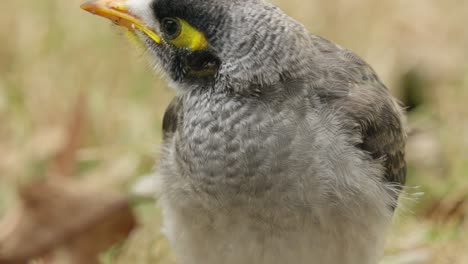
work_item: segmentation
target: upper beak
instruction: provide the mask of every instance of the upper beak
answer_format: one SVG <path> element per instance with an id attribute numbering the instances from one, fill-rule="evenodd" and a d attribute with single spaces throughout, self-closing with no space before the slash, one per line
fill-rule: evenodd
<path id="1" fill-rule="evenodd" d="M 138 30 L 142 31 L 157 43 L 160 44 L 161 40 L 160 36 L 150 29 L 136 16 L 129 12 L 128 8 L 126 4 L 127 0 L 93 0 L 85 3 L 81 5 L 81 8 L 91 13 L 107 18 L 111 20 L 116 24 L 127 28 L 131 31 Z"/>

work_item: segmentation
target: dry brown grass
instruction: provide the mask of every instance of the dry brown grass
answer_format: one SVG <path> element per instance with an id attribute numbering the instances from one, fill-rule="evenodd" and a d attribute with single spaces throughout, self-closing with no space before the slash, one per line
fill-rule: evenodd
<path id="1" fill-rule="evenodd" d="M 71 110 L 81 92 L 86 96 L 86 111 L 85 130 L 77 155 L 77 163 L 70 172 L 82 181 L 104 188 L 113 188 L 125 191 L 137 176 L 150 172 L 157 147 L 160 143 L 161 117 L 172 94 L 164 82 L 153 75 L 139 51 L 134 50 L 109 23 L 89 15 L 79 9 L 80 0 L 7 0 L 2 3 L 3 12 L 0 21 L 0 217 L 16 203 L 16 186 L 44 175 L 66 142 Z M 383 1 L 365 0 L 276 0 L 288 13 L 306 24 L 310 30 L 352 49 L 367 60 L 396 94 L 404 97 L 408 89 L 414 89 L 423 103 L 409 116 L 410 126 L 414 129 L 408 151 L 410 164 L 409 186 L 422 186 L 417 190 L 409 188 L 408 193 L 423 191 L 427 194 L 417 201 L 405 201 L 405 208 L 398 219 L 389 242 L 387 263 L 468 263 L 468 226 L 465 217 L 468 212 L 468 134 L 468 57 L 468 2 L 453 0 L 387 0 Z M 160 242 L 158 213 L 151 206 L 141 205 L 134 208 L 144 224 L 144 231 L 137 232 L 126 244 L 119 263 L 153 263 L 167 252 L 167 245 Z M 412 85 L 403 80 L 414 77 L 424 85 Z M 104 262 L 112 262 L 114 258 L 108 256 Z"/>

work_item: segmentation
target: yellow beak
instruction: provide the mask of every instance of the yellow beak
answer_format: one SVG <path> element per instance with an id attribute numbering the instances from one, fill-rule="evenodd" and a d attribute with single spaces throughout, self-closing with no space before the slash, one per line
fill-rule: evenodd
<path id="1" fill-rule="evenodd" d="M 161 37 L 157 35 L 154 31 L 150 29 L 136 16 L 131 13 L 128 9 L 126 4 L 126 0 L 92 0 L 81 5 L 82 9 L 96 15 L 109 19 L 118 25 L 125 27 L 131 31 L 139 30 L 143 32 L 147 35 L 157 43 L 160 44 L 161 42 Z"/>

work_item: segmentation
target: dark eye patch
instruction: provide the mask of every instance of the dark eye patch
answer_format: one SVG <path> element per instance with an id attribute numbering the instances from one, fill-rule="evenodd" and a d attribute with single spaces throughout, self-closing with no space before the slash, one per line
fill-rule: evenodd
<path id="1" fill-rule="evenodd" d="M 199 51 L 191 53 L 187 56 L 186 61 L 187 66 L 188 66 L 194 71 L 200 71 L 209 69 L 213 69 L 218 67 L 220 63 L 218 58 L 212 53 L 209 51 Z"/>

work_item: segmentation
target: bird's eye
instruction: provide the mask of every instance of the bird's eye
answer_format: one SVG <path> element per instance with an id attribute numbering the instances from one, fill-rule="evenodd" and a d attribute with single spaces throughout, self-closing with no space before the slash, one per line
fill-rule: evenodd
<path id="1" fill-rule="evenodd" d="M 181 26 L 180 22 L 176 19 L 172 18 L 164 18 L 162 21 L 162 28 L 167 37 L 167 38 L 171 39 L 171 40 L 176 38 L 180 35 L 181 31 Z"/>
<path id="2" fill-rule="evenodd" d="M 183 48 L 195 51 L 200 50 L 206 49 L 208 45 L 208 42 L 203 33 L 199 31 L 182 18 L 176 17 L 166 17 L 161 20 L 161 30 L 166 38 L 170 43 L 176 47 Z"/>

